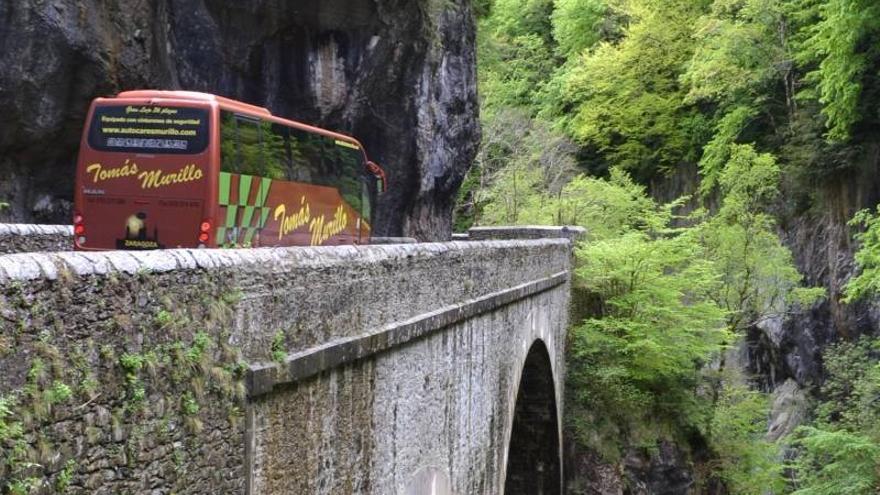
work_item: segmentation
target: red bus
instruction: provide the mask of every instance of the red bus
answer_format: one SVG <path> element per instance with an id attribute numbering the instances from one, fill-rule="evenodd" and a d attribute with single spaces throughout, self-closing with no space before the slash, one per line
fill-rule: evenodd
<path id="1" fill-rule="evenodd" d="M 78 158 L 74 207 L 75 249 L 82 250 L 241 247 L 369 243 L 373 201 L 384 188 L 384 171 L 366 157 L 363 146 L 351 137 L 273 116 L 268 110 L 215 95 L 194 92 L 145 90 L 124 92 L 114 98 L 96 98 L 89 111 Z"/>

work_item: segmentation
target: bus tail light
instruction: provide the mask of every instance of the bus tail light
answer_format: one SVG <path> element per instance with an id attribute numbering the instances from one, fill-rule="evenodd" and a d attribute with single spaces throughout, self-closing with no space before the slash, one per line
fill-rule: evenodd
<path id="1" fill-rule="evenodd" d="M 86 242 L 86 229 L 84 225 L 84 220 L 83 216 L 79 213 L 75 213 L 74 218 L 74 232 L 75 240 L 76 244 L 80 245 L 84 245 Z"/>
<path id="2" fill-rule="evenodd" d="M 204 220 L 200 225 L 200 232 L 198 238 L 200 244 L 199 247 L 203 248 L 208 241 L 210 237 L 211 224 L 210 220 Z"/>

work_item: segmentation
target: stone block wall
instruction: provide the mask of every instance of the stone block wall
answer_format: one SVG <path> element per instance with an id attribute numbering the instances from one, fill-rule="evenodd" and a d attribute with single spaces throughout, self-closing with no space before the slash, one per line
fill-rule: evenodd
<path id="1" fill-rule="evenodd" d="M 0 472 L 7 489 L 34 486 L 39 493 L 400 493 L 430 465 L 456 493 L 495 493 L 503 480 L 506 441 L 522 362 L 533 340 L 545 340 L 561 376 L 568 288 L 569 244 L 564 240 L 537 241 L 462 242 L 358 247 L 86 253 L 31 253 L 0 256 L 0 433 L 0 446 L 11 460 Z M 253 390 L 254 377 L 271 378 L 267 389 Z M 561 377 L 556 384 L 561 409 Z"/>
<path id="2" fill-rule="evenodd" d="M 585 239 L 587 232 L 583 227 L 573 226 L 490 226 L 486 227 L 472 227 L 467 234 L 454 234 L 452 238 L 463 240 L 499 240 L 522 239 L 548 239 L 563 238 L 568 239 L 574 242 Z"/>
<path id="3" fill-rule="evenodd" d="M 59 225 L 13 224 L 0 224 L 0 254 L 8 254 L 26 252 L 45 252 L 68 251 L 73 250 L 73 230 L 71 226 Z"/>

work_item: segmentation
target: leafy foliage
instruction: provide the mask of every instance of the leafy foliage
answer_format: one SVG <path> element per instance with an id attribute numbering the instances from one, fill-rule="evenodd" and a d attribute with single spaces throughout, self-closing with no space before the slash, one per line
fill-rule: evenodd
<path id="1" fill-rule="evenodd" d="M 703 191 L 711 191 L 731 144 L 755 143 L 756 149 L 784 158 L 782 164 L 809 180 L 813 171 L 845 164 L 847 150 L 858 153 L 858 146 L 845 146 L 854 127 L 880 121 L 877 110 L 880 88 L 880 6 L 872 0 L 554 0 L 496 0 L 480 22 L 479 71 L 485 115 L 490 116 L 507 105 L 541 117 L 581 145 L 579 160 L 592 171 L 603 172 L 615 166 L 623 167 L 642 182 L 699 162 L 705 179 Z M 836 144 L 822 143 L 823 133 Z"/>
<path id="2" fill-rule="evenodd" d="M 801 478 L 797 479 L 798 489 L 792 493 L 798 495 L 872 495 L 880 484 L 880 477 L 877 473 L 877 467 L 880 462 L 880 444 L 870 438 L 843 430 L 825 430 L 814 428 L 805 428 L 800 431 L 801 437 L 796 444 L 804 448 L 796 465 Z"/>
<path id="3" fill-rule="evenodd" d="M 490 114 L 494 109 L 504 105 L 509 105 L 527 107 L 533 105 L 535 87 L 541 87 L 545 73 L 553 70 L 553 61 L 551 51 L 546 42 L 537 34 L 529 33 L 499 40 L 488 38 L 483 45 L 490 44 L 494 45 L 491 50 L 483 50 L 486 54 L 480 53 L 484 61 L 479 73 L 484 108 Z"/>
<path id="4" fill-rule="evenodd" d="M 716 455 L 711 464 L 712 474 L 724 481 L 730 492 L 743 495 L 763 495 L 769 492 L 780 493 L 785 486 L 778 446 L 764 439 L 768 402 L 764 395 L 741 384 L 736 384 L 725 388 L 714 408 L 709 431 L 710 442 Z"/>
<path id="5" fill-rule="evenodd" d="M 855 494 L 874 494 L 880 485 L 880 397 L 880 348 L 876 339 L 863 338 L 855 343 L 841 343 L 828 349 L 824 357 L 829 376 L 822 388 L 823 401 L 817 409 L 817 418 L 813 426 L 800 428 L 793 443 L 801 453 L 792 466 L 796 473 L 796 495 Z"/>
<path id="6" fill-rule="evenodd" d="M 702 421 L 705 409 L 693 392 L 699 381 L 699 367 L 707 362 L 729 336 L 724 325 L 724 311 L 712 301 L 711 295 L 717 288 L 717 281 L 710 262 L 700 257 L 698 247 L 691 244 L 684 237 L 652 240 L 646 233 L 636 231 L 625 235 L 582 245 L 577 252 L 580 266 L 577 271 L 580 283 L 601 296 L 600 314 L 572 330 L 569 373 L 581 411 L 593 411 L 591 424 L 581 425 L 580 434 L 589 439 L 587 432 L 605 437 L 597 445 L 607 456 L 616 454 L 613 446 L 625 440 L 642 445 L 656 444 L 658 433 L 687 431 Z"/>
<path id="7" fill-rule="evenodd" d="M 849 138 L 852 126 L 862 118 L 860 101 L 864 88 L 864 78 L 880 60 L 880 50 L 876 44 L 880 39 L 880 6 L 872 0 L 828 0 L 818 6 L 820 21 L 806 29 L 810 36 L 804 44 L 800 59 L 807 61 L 819 60 L 819 68 L 807 74 L 807 79 L 815 83 L 819 101 L 823 104 L 822 113 L 827 119 L 829 129 L 828 137 L 835 140 L 844 140 Z"/>
<path id="8" fill-rule="evenodd" d="M 845 287 L 845 302 L 852 302 L 860 298 L 871 295 L 876 295 L 880 290 L 880 216 L 867 210 L 863 210 L 857 213 L 850 223 L 853 226 L 863 226 L 865 230 L 855 235 L 856 240 L 861 243 L 861 248 L 855 253 L 855 261 L 860 271 Z"/>
<path id="9" fill-rule="evenodd" d="M 880 3 L 868 0 L 495 0 L 480 19 L 479 74 L 483 104 L 483 149 L 463 191 L 458 218 L 462 229 L 471 224 L 577 224 L 588 228 L 588 242 L 578 249 L 578 289 L 589 293 L 590 317 L 571 330 L 570 407 L 580 440 L 612 459 L 633 444 L 649 447 L 659 438 L 673 438 L 709 451 L 710 478 L 722 482 L 731 493 L 782 492 L 778 447 L 763 441 L 761 428 L 768 408 L 766 397 L 727 377 L 723 354 L 742 331 L 823 297 L 822 289 L 804 288 L 789 251 L 779 240 L 776 216 L 793 198 L 799 211 L 821 206 L 822 197 L 809 193 L 815 184 L 852 167 L 880 116 Z M 833 486 L 878 486 L 873 445 L 877 433 L 855 416 L 879 423 L 866 403 L 877 380 L 873 365 L 863 368 L 851 395 L 820 407 L 824 419 L 799 434 L 803 463 L 797 470 L 797 493 L 843 493 Z M 846 290 L 846 302 L 878 292 L 880 276 L 880 219 L 865 211 L 854 220 L 865 229 L 856 237 L 863 247 L 856 259 L 860 271 Z M 662 204 L 653 186 L 694 167 L 700 171 L 699 196 Z M 832 353 L 825 357 L 831 376 L 844 376 Z M 852 472 L 832 472 L 846 462 L 855 462 Z M 829 388 L 822 392 L 829 401 L 836 392 Z"/>
<path id="10" fill-rule="evenodd" d="M 484 139 L 476 160 L 461 189 L 456 214 L 456 229 L 460 231 L 467 229 L 475 222 L 518 224 L 539 221 L 525 213 L 538 211 L 525 205 L 544 201 L 539 195 L 545 191 L 558 194 L 575 172 L 574 146 L 563 136 L 551 130 L 547 124 L 539 120 L 532 120 L 522 111 L 505 108 L 493 116 L 484 119 Z M 543 217 L 552 218 L 547 209 Z M 487 212 L 486 204 L 491 204 Z"/>
<path id="11" fill-rule="evenodd" d="M 606 179 L 576 175 L 557 192 L 547 190 L 543 160 L 523 162 L 511 157 L 489 177 L 483 195 L 482 223 L 575 224 L 586 227 L 589 240 L 577 248 L 577 285 L 592 294 L 596 303 L 591 316 L 573 328 L 570 336 L 569 385 L 573 399 L 569 402 L 576 431 L 583 442 L 614 460 L 626 445 L 651 446 L 664 437 L 683 441 L 704 434 L 720 457 L 717 466 L 730 486 L 758 486 L 747 482 L 776 483 L 780 480 L 775 446 L 761 442 L 757 426 L 766 414 L 766 400 L 758 393 L 750 395 L 738 389 L 727 390 L 703 369 L 737 339 L 736 334 L 761 319 L 775 316 L 794 300 L 810 304 L 824 291 L 798 288 L 802 278 L 792 265 L 791 255 L 776 236 L 774 220 L 766 211 L 778 197 L 779 167 L 771 155 L 757 153 L 751 145 L 732 145 L 717 186 L 723 198 L 714 215 L 700 211 L 683 220 L 673 213 L 685 200 L 660 205 L 621 168 L 613 168 Z M 516 154 L 535 156 L 528 148 L 516 148 Z M 736 413 L 756 420 L 747 424 L 735 418 Z M 697 392 L 716 389 L 717 395 Z"/>
<path id="12" fill-rule="evenodd" d="M 705 255 L 715 260 L 723 283 L 715 296 L 718 304 L 729 312 L 731 328 L 742 330 L 766 318 L 780 315 L 792 303 L 808 305 L 825 295 L 822 288 L 800 288 L 801 276 L 794 266 L 790 252 L 784 247 L 775 231 L 775 220 L 766 211 L 779 194 L 778 185 L 781 172 L 772 155 L 756 153 L 751 145 L 732 145 L 730 157 L 719 178 L 719 187 L 724 198 L 716 215 L 705 222 L 701 228 L 694 231 L 706 248 Z"/>
<path id="13" fill-rule="evenodd" d="M 556 0 L 551 17 L 553 38 L 557 44 L 556 52 L 565 57 L 577 55 L 594 46 L 600 41 L 611 36 L 619 29 L 612 14 L 612 10 L 605 0 Z"/>
<path id="14" fill-rule="evenodd" d="M 580 53 L 556 74 L 557 84 L 561 89 L 555 94 L 550 93 L 551 108 L 570 109 L 564 114 L 552 116 L 560 119 L 560 125 L 600 161 L 622 167 L 642 178 L 674 169 L 683 163 L 696 161 L 701 142 L 708 131 L 707 121 L 692 106 L 685 102 L 685 90 L 679 82 L 680 70 L 691 56 L 693 44 L 691 26 L 699 15 L 702 2 L 682 0 L 670 2 L 631 2 L 628 14 L 630 20 L 623 39 L 616 43 L 604 42 L 589 52 Z"/>

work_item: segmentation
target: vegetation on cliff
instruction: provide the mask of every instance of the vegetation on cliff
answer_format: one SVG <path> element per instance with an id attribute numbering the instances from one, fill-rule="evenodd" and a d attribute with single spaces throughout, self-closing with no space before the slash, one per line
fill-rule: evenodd
<path id="1" fill-rule="evenodd" d="M 800 451 L 794 465 L 797 476 L 792 483 L 799 488 L 795 493 L 799 495 L 827 495 L 845 493 L 875 493 L 880 485 L 880 339 L 864 336 L 856 342 L 842 342 L 832 346 L 825 353 L 825 366 L 828 376 L 821 388 L 821 397 L 813 424 L 798 431 L 793 443 Z M 851 224 L 865 229 L 855 236 L 862 246 L 855 256 L 860 271 L 846 286 L 846 300 L 850 302 L 880 294 L 880 217 L 868 210 L 858 213 Z"/>
<path id="2" fill-rule="evenodd" d="M 590 240 L 578 249 L 578 286 L 586 292 L 587 314 L 572 330 L 568 408 L 579 442 L 614 463 L 632 448 L 655 449 L 659 440 L 671 440 L 691 452 L 699 467 L 695 482 L 706 492 L 767 493 L 874 493 L 880 485 L 876 351 L 867 340 L 830 348 L 826 357 L 828 381 L 816 394 L 820 404 L 812 424 L 776 444 L 764 439 L 770 398 L 749 386 L 750 380 L 725 363 L 741 334 L 818 299 L 825 291 L 804 287 L 790 254 L 779 238 L 780 222 L 824 206 L 814 186 L 852 170 L 880 113 L 880 6 L 867 0 L 486 0 L 479 2 L 479 72 L 483 117 L 483 146 L 460 194 L 456 225 L 460 230 L 472 224 L 575 224 L 587 227 Z M 879 287 L 880 220 L 862 213 L 868 229 L 859 240 L 866 246 L 856 258 L 863 271 L 850 285 L 848 301 L 873 292 Z M 782 451 L 797 455 L 785 466 Z M 689 181 L 697 171 L 699 184 Z"/>

